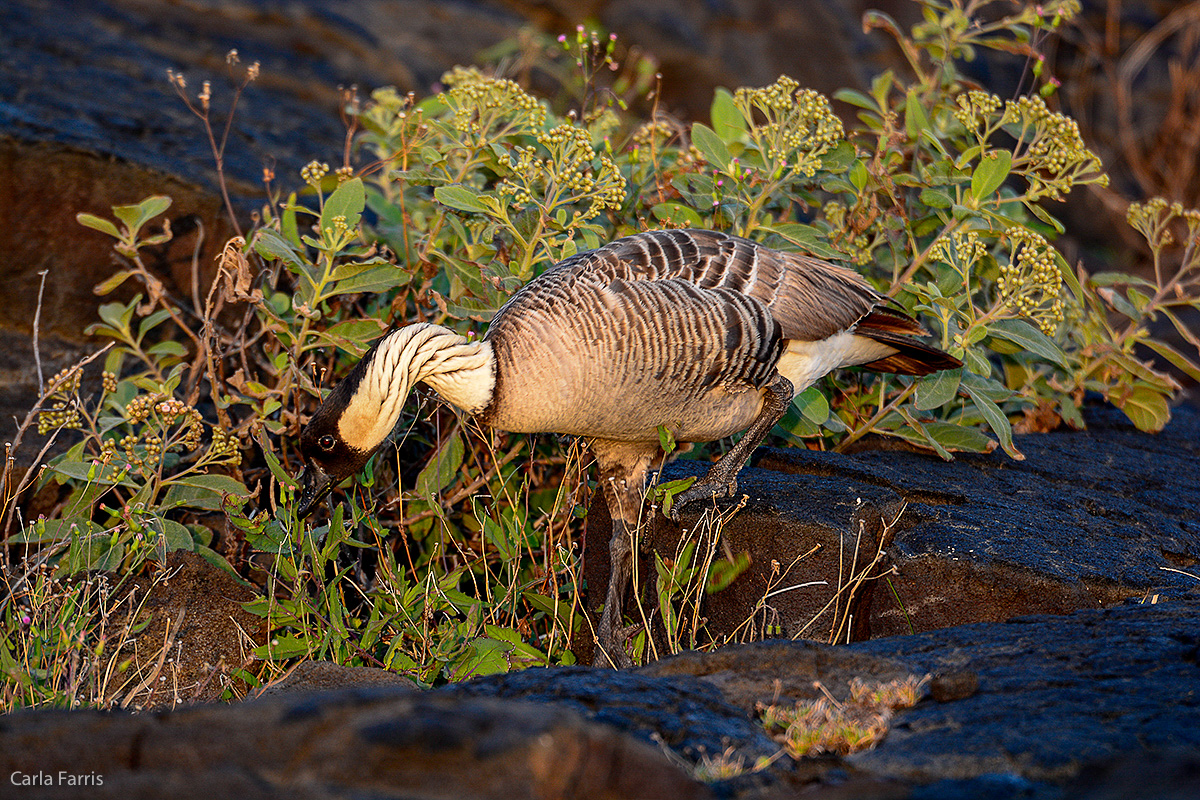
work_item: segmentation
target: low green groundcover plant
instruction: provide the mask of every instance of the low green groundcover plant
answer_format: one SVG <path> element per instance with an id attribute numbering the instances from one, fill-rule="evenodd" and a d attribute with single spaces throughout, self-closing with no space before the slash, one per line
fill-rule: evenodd
<path id="1" fill-rule="evenodd" d="M 453 68 L 438 93 L 423 99 L 386 89 L 345 101 L 353 134 L 347 162 L 335 170 L 316 160 L 302 171 L 303 190 L 285 195 L 273 186 L 252 231 L 229 242 L 212 285 L 185 298 L 169 292 L 144 264 L 141 253 L 170 239 L 166 196 L 78 220 L 111 236 L 126 266 L 96 289 L 102 296 L 137 283 L 136 297 L 104 303 L 90 332 L 105 344 L 99 390 L 90 390 L 81 364 L 54 377 L 25 425 L 71 446 L 29 477 L 6 473 L 3 500 L 6 596 L 0 603 L 0 678 L 5 706 L 104 702 L 105 675 L 125 669 L 104 626 L 96 570 L 117 582 L 163 564 L 170 550 L 190 550 L 254 582 L 259 597 L 248 606 L 270 630 L 231 696 L 302 656 L 386 667 L 427 685 L 536 664 L 572 664 L 571 636 L 589 633 L 579 605 L 579 522 L 587 497 L 586 466 L 575 443 L 481 431 L 425 395 L 402 420 L 396 443 L 332 498 L 329 514 L 313 525 L 295 517 L 296 435 L 322 393 L 391 324 L 423 320 L 475 332 L 515 290 L 555 261 L 641 229 L 674 226 L 712 227 L 852 265 L 925 322 L 964 368 L 917 379 L 852 371 L 833 375 L 801 395 L 775 432 L 777 440 L 814 448 L 844 449 L 868 434 L 897 437 L 940 454 L 1002 450 L 996 457 L 1022 458 L 1012 430 L 1084 425 L 1079 406 L 1090 393 L 1118 406 L 1142 431 L 1161 429 L 1178 386 L 1160 363 L 1200 379 L 1198 359 L 1150 333 L 1150 322 L 1166 319 L 1190 346 L 1199 344 L 1179 312 L 1198 308 L 1200 213 L 1157 199 L 1129 205 L 1128 218 L 1153 253 L 1154 276 L 1089 272 L 1067 263 L 1053 242 L 1064 229 L 1045 204 L 1107 177 L 1073 121 L 1046 104 L 1054 84 L 1016 99 L 1002 99 L 964 80 L 959 66 L 987 48 L 1029 55 L 1078 11 L 1078 2 L 1046 2 L 977 22 L 985 2 L 924 0 L 924 20 L 907 33 L 877 11 L 865 23 L 896 40 L 908 70 L 878 74 L 868 88 L 833 95 L 853 112 L 839 118 L 828 98 L 784 76 L 767 87 L 716 90 L 709 121 L 684 124 L 656 111 L 654 64 L 647 57 L 619 61 L 616 40 L 585 31 L 555 41 L 529 35 L 498 52 L 505 62 L 560 79 L 560 95 L 542 100 L 511 80 L 477 68 Z M 696 600 L 736 575 L 737 559 L 689 557 L 659 564 L 659 603 L 642 617 L 660 616 L 677 642 L 708 647 Z M 53 516 L 24 519 L 17 501 L 33 485 L 61 487 Z M 181 75 L 170 80 L 204 125 L 219 165 L 224 152 L 209 124 L 210 89 L 192 98 Z"/>

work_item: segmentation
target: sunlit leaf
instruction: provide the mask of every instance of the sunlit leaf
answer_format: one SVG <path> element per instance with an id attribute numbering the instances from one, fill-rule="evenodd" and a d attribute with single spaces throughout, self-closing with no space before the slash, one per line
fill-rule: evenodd
<path id="1" fill-rule="evenodd" d="M 914 405 L 917 409 L 924 410 L 939 408 L 952 400 L 957 394 L 962 375 L 962 368 L 944 370 L 919 378 L 916 383 L 916 398 Z"/>
<path id="2" fill-rule="evenodd" d="M 1066 355 L 1058 345 L 1038 328 L 1026 320 L 1017 318 L 999 320 L 988 324 L 987 329 L 988 334 L 1008 341 L 1031 353 L 1040 357 L 1046 361 L 1054 363 L 1064 368 L 1070 368 Z"/>
<path id="3" fill-rule="evenodd" d="M 416 481 L 416 490 L 419 497 L 429 499 L 454 482 L 464 457 L 464 445 L 460 434 L 456 431 L 431 455 L 429 461 L 419 474 Z"/>
<path id="4" fill-rule="evenodd" d="M 116 227 L 111 221 L 86 213 L 78 213 L 76 216 L 76 221 L 85 226 L 96 230 L 118 239 L 122 236 Z"/>
<path id="5" fill-rule="evenodd" d="M 972 175 L 971 184 L 971 191 L 975 198 L 981 201 L 989 197 L 1001 186 L 1011 170 L 1012 157 L 1011 152 L 1002 149 L 991 151 L 984 154 Z"/>
<path id="6" fill-rule="evenodd" d="M 726 145 L 714 131 L 701 123 L 693 123 L 691 131 L 692 142 L 704 157 L 706 161 L 727 174 L 732 157 Z"/>
<path id="7" fill-rule="evenodd" d="M 746 120 L 734 102 L 733 95 L 723 87 L 717 87 L 714 93 L 714 97 L 710 111 L 713 130 L 719 138 L 726 142 L 733 142 L 738 140 L 747 132 L 748 128 Z"/>
<path id="8" fill-rule="evenodd" d="M 1168 396 L 1145 383 L 1137 383 L 1123 398 L 1114 398 L 1117 405 L 1142 432 L 1157 432 L 1163 429 L 1171 416 Z"/>
<path id="9" fill-rule="evenodd" d="M 476 213 L 487 213 L 489 209 L 478 192 L 461 185 L 438 186 L 434 191 L 434 197 L 439 203 L 461 211 Z"/>
<path id="10" fill-rule="evenodd" d="M 830 409 L 827 398 L 816 386 L 810 386 L 794 398 L 792 403 L 800 412 L 804 418 L 816 425 L 820 425 L 826 422 L 830 416 Z"/>
<path id="11" fill-rule="evenodd" d="M 365 206 L 365 190 L 361 179 L 356 177 L 342 182 L 337 188 L 325 201 L 320 220 L 320 229 L 326 230 L 335 228 L 335 218 L 342 218 L 347 229 L 354 230 L 358 225 Z"/>
<path id="12" fill-rule="evenodd" d="M 652 214 L 660 221 L 675 226 L 703 227 L 703 222 L 698 212 L 689 206 L 676 202 L 667 202 L 654 205 L 651 209 Z"/>
<path id="13" fill-rule="evenodd" d="M 969 383 L 964 381 L 961 385 L 970 396 L 975 406 L 980 412 L 997 437 L 1006 453 L 1015 460 L 1024 460 L 1024 456 L 1015 446 L 1013 441 L 1011 424 L 998 405 Z"/>

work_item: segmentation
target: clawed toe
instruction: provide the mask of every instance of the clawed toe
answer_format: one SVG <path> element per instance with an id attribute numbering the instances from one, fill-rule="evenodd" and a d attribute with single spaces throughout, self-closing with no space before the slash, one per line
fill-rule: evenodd
<path id="1" fill-rule="evenodd" d="M 674 496 L 668 517 L 678 523 L 681 509 L 694 502 L 701 500 L 711 500 L 719 497 L 734 496 L 737 490 L 737 482 L 735 478 L 728 481 L 717 481 L 701 480 Z"/>
<path id="2" fill-rule="evenodd" d="M 609 667 L 617 669 L 625 669 L 633 667 L 633 662 L 627 650 L 627 646 L 630 639 L 643 629 L 639 624 L 631 624 L 627 626 L 616 626 L 611 632 L 610 636 L 602 635 L 596 639 L 592 667 Z"/>

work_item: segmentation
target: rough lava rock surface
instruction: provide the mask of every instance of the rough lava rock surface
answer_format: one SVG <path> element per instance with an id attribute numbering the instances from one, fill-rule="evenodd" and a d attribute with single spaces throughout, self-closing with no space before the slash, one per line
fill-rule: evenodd
<path id="1" fill-rule="evenodd" d="M 321 667 L 321 693 L 297 686 L 264 700 L 136 715 L 87 711 L 19 713 L 0 718 L 0 774 L 95 774 L 104 784 L 83 789 L 89 797 L 157 797 L 204 800 L 236 791 L 255 798 L 400 797 L 408 798 L 613 797 L 862 798 L 1035 798 L 1042 800 L 1112 797 L 1111 789 L 1137 781 L 1137 796 L 1149 800 L 1195 797 L 1200 790 L 1200 626 L 1200 595 L 1173 600 L 967 626 L 835 647 L 804 642 L 774 641 L 707 655 L 692 653 L 634 672 L 571 668 L 531 669 L 421 693 L 401 687 L 381 687 L 368 670 L 340 670 L 347 688 L 334 690 L 338 667 Z M 838 761 L 780 758 L 760 771 L 702 786 L 688 774 L 698 755 L 725 752 L 751 763 L 772 748 L 746 708 L 775 677 L 794 695 L 816 680 L 837 693 L 853 677 L 888 681 L 898 670 L 936 675 L 931 695 L 895 718 L 888 736 L 877 748 Z M 36 784 L 12 791 L 33 799 L 82 796 L 79 788 Z"/>

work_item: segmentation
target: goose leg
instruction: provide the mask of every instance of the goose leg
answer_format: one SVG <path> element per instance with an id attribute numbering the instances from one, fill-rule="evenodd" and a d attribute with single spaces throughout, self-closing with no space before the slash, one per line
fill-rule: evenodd
<path id="1" fill-rule="evenodd" d="M 597 442 L 592 445 L 598 463 L 598 477 L 613 522 L 612 537 L 610 541 L 610 576 L 602 615 L 596 631 L 596 645 L 592 666 L 621 668 L 633 666 L 625 647 L 629 632 L 622 628 L 623 603 L 632 575 L 633 537 L 637 530 L 643 503 L 645 477 L 651 460 L 657 449 L 644 444 Z"/>
<path id="2" fill-rule="evenodd" d="M 771 429 L 786 412 L 793 397 L 793 384 L 784 376 L 778 374 L 767 386 L 762 410 L 738 442 L 712 466 L 706 476 L 675 496 L 670 517 L 678 521 L 680 508 L 695 501 L 735 495 L 737 488 L 737 476 L 748 457 L 763 440 Z"/>

